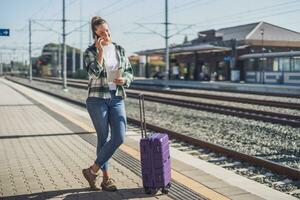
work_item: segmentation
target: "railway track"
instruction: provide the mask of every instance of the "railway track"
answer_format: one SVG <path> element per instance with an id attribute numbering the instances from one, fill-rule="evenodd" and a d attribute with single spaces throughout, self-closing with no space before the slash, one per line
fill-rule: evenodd
<path id="1" fill-rule="evenodd" d="M 145 94 L 145 100 L 161 103 L 193 109 L 198 110 L 202 110 L 206 111 L 220 114 L 229 115 L 242 118 L 250 119 L 267 122 L 284 125 L 287 125 L 295 127 L 300 127 L 300 116 L 286 114 L 273 112 L 250 109 L 238 107 L 224 105 L 220 105 L 211 103 L 206 103 L 170 97 L 165 97 L 148 94 Z M 256 101 L 258 105 L 269 106 L 269 103 L 275 107 L 279 107 L 283 107 L 293 109 L 300 109 L 300 104 L 290 104 L 285 102 L 267 101 L 261 102 L 261 100 L 250 99 L 253 105 Z M 87 82 L 84 80 L 77 82 L 70 82 L 68 85 L 71 87 L 87 89 Z M 46 79 L 42 78 L 34 78 L 34 80 L 39 81 L 55 84 L 61 84 L 61 82 L 57 80 Z M 134 90 L 128 90 L 127 93 L 128 97 L 134 98 L 138 98 L 139 92 L 134 92 Z M 171 91 L 159 91 L 159 92 L 169 94 L 177 95 L 181 96 L 185 96 L 186 93 Z M 231 102 L 238 102 L 232 99 L 232 97 L 217 96 L 221 98 L 219 100 L 225 100 Z M 158 91 L 151 89 L 144 89 L 147 91 L 151 91 L 154 93 L 158 92 Z M 241 97 L 241 102 L 246 103 L 247 99 Z M 201 95 L 197 97 L 202 98 Z M 190 92 L 189 95 L 193 95 Z M 236 96 L 234 99 L 238 99 Z M 216 96 L 215 94 L 211 96 Z M 204 98 L 209 98 L 208 96 Z"/>
<path id="2" fill-rule="evenodd" d="M 298 99 L 300 98 L 300 94 L 288 94 L 268 93 L 252 91 L 237 91 L 225 89 L 208 88 L 204 88 L 198 89 L 186 87 L 172 86 L 172 88 L 176 89 L 176 88 L 180 89 L 184 88 L 185 89 L 202 90 L 205 91 L 226 92 L 240 94 L 247 94 L 268 96 L 277 97 L 295 98 Z M 165 86 L 160 84 L 152 85 L 152 87 L 149 87 L 149 84 L 145 84 L 133 82 L 133 84 L 130 89 L 141 89 L 149 91 L 168 92 L 168 91 L 161 89 Z M 78 79 L 68 78 L 68 82 L 79 83 L 83 83 L 87 84 L 89 80 L 83 79 Z M 170 91 L 170 93 L 171 94 L 176 93 L 180 93 L 186 96 L 193 95 L 195 98 L 198 94 L 193 93 L 189 92 L 175 91 Z M 214 98 L 214 96 L 216 96 L 215 98 L 218 99 L 224 97 L 220 95 L 213 95 L 208 94 L 207 97 L 210 98 Z M 62 81 L 62 79 L 53 77 L 48 77 L 48 79 L 57 80 Z M 206 94 L 205 95 L 199 94 L 199 97 L 205 98 Z M 240 101 L 241 97 L 236 97 L 237 101 Z M 255 104 L 260 103 L 255 101 L 254 101 Z M 245 99 L 241 101 L 248 100 L 246 99 Z M 267 101 L 268 103 L 271 101 Z M 248 102 L 251 103 L 251 101 Z"/>
<path id="3" fill-rule="evenodd" d="M 290 103 L 274 101 L 269 100 L 253 99 L 245 98 L 230 96 L 231 97 L 226 96 L 209 94 L 205 94 L 186 92 L 182 91 L 162 90 L 162 89 L 146 87 L 135 86 L 129 89 L 134 90 L 141 90 L 151 92 L 160 93 L 190 97 L 195 97 L 200 98 L 217 100 L 234 102 L 241 103 L 251 104 L 256 105 L 260 105 L 272 107 L 283 108 L 300 110 L 300 104 L 294 103 Z M 68 82 L 75 83 L 84 84 L 88 85 L 88 80 L 76 80 L 72 79 Z M 286 95 L 272 94 L 275 96 L 286 97 Z M 60 80 L 58 79 L 54 79 L 53 77 L 53 80 Z"/>
<path id="4" fill-rule="evenodd" d="M 280 190 L 297 197 L 300 198 L 300 170 L 281 165 L 277 163 L 268 160 L 253 156 L 238 152 L 228 148 L 192 137 L 188 136 L 151 124 L 147 123 L 147 127 L 150 131 L 167 133 L 171 139 L 171 146 L 180 150 L 188 153 L 199 158 L 207 160 L 209 162 L 214 163 L 228 169 L 230 169 L 242 175 L 247 174 L 247 171 L 256 171 L 256 173 L 246 177 L 268 185 Z M 30 88 L 39 91 L 66 101 L 84 108 L 86 107 L 85 103 L 47 91 L 13 80 L 12 81 Z M 128 118 L 128 122 L 137 127 L 140 123 L 139 120 L 132 118 Z M 293 185 L 293 189 L 286 191 L 284 191 L 284 185 Z M 270 182 L 273 176 L 280 176 L 282 181 L 275 180 Z M 257 167 L 260 168 L 261 173 L 257 172 Z M 266 173 L 266 170 L 270 172 Z"/>

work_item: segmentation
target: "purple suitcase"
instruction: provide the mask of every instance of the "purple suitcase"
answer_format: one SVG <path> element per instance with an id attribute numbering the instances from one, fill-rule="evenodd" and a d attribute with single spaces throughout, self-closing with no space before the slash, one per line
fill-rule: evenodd
<path id="1" fill-rule="evenodd" d="M 140 112 L 141 124 L 141 128 L 142 138 L 140 142 L 141 163 L 143 184 L 146 193 L 151 194 L 153 190 L 156 192 L 160 189 L 162 190 L 162 193 L 167 194 L 171 185 L 171 166 L 170 159 L 169 142 L 169 138 L 167 134 L 159 133 L 154 133 L 148 136 L 146 132 L 146 126 L 144 108 L 144 95 L 140 93 L 139 98 Z"/>

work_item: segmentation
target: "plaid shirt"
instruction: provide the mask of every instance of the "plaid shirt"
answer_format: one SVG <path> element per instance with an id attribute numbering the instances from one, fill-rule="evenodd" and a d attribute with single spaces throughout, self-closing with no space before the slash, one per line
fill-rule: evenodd
<path id="1" fill-rule="evenodd" d="M 111 98 L 111 96 L 107 80 L 107 73 L 105 67 L 101 66 L 98 60 L 98 50 L 94 44 L 87 48 L 84 54 L 84 61 L 85 67 L 90 77 L 88 88 L 88 96 L 90 97 Z M 119 68 L 121 72 L 122 77 L 126 79 L 126 83 L 123 86 L 117 85 L 116 90 L 116 96 L 121 96 L 124 98 L 126 97 L 126 93 L 124 87 L 128 88 L 133 80 L 133 73 L 131 65 L 128 59 L 125 54 L 125 50 L 119 45 L 113 43 L 115 46 L 117 55 L 119 62 Z M 105 65 L 105 60 L 103 60 L 103 65 Z"/>

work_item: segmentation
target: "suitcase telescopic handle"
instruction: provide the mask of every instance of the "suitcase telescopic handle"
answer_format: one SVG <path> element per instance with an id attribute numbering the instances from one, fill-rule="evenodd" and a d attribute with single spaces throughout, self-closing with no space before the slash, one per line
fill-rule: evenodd
<path id="1" fill-rule="evenodd" d="M 143 138 L 147 137 L 146 128 L 145 112 L 144 105 L 144 94 L 140 93 L 142 94 L 139 94 L 139 104 L 140 114 L 141 130 L 142 138 Z"/>

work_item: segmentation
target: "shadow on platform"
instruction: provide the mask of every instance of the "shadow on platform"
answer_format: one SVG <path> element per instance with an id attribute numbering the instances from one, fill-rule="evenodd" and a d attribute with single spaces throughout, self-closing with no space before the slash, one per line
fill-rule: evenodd
<path id="1" fill-rule="evenodd" d="M 83 199 L 112 199 L 116 200 L 127 199 L 144 198 L 158 196 L 163 195 L 159 193 L 155 195 L 148 195 L 144 193 L 144 188 L 139 188 L 119 189 L 118 191 L 114 192 L 108 192 L 100 190 L 99 191 L 95 191 L 91 190 L 88 188 L 79 188 L 77 189 L 69 189 L 65 190 L 49 191 L 44 192 L 29 194 L 19 195 L 3 197 L 0 199 L 5 200 L 30 200 L 53 199 L 62 199 L 66 200 Z"/>

